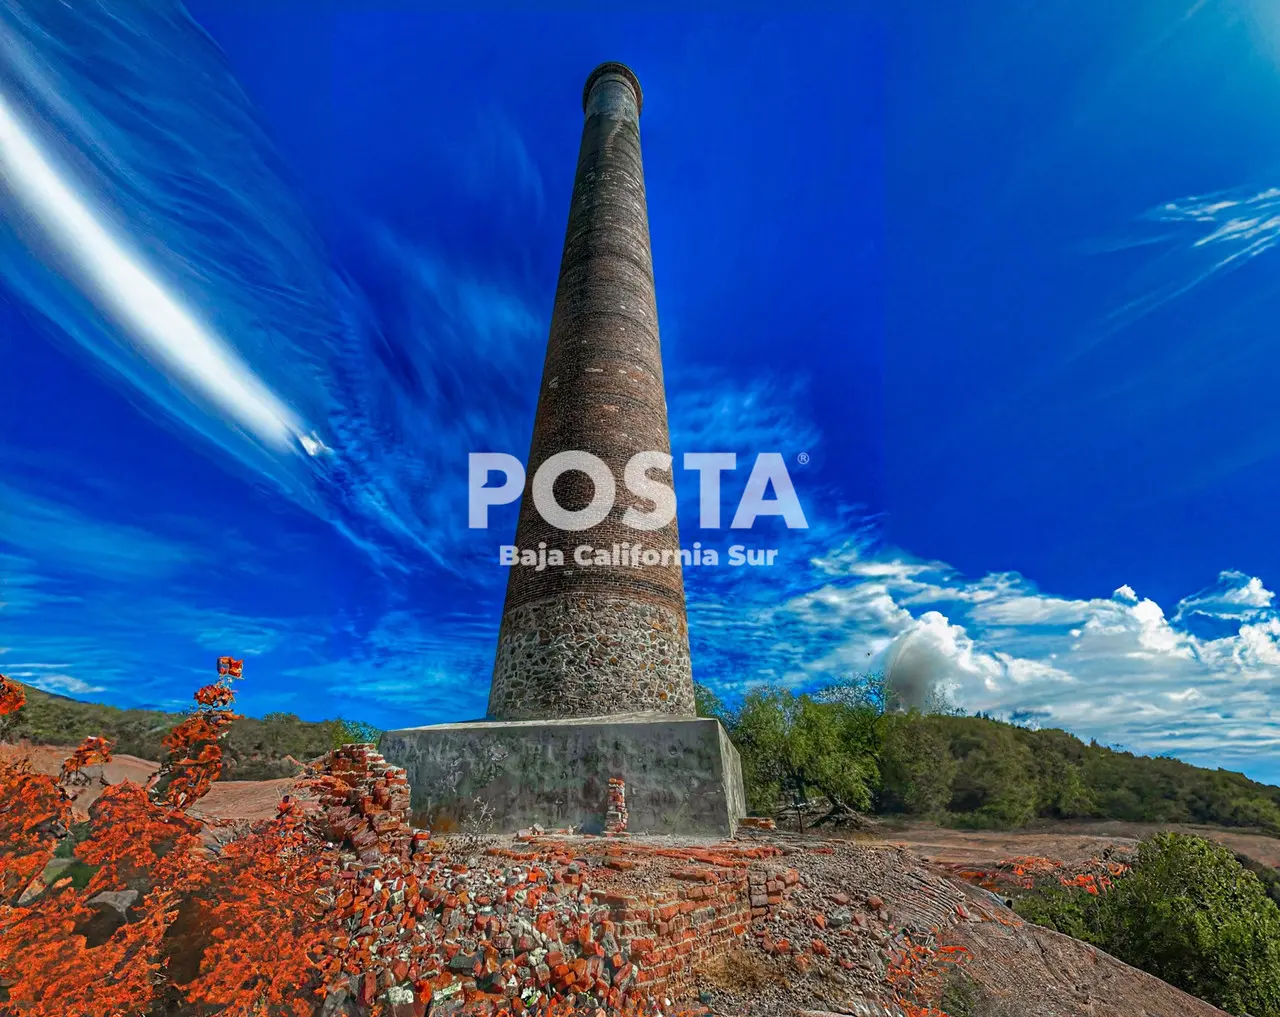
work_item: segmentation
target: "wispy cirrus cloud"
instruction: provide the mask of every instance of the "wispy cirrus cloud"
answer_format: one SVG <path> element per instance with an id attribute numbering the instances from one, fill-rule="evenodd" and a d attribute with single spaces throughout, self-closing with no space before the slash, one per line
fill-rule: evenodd
<path id="1" fill-rule="evenodd" d="M 119 322 L 149 358 L 209 400 L 261 440 L 281 451 L 303 436 L 295 414 L 263 384 L 222 339 L 196 320 L 155 275 L 96 215 L 65 171 L 59 171 L 41 149 L 32 131 L 4 97 L 0 95 L 0 164 L 7 187 L 53 248 L 68 263 L 69 272 L 82 280 L 87 295 Z"/>
<path id="2" fill-rule="evenodd" d="M 456 556 L 468 554 L 458 478 L 465 477 L 466 453 L 480 445 L 525 444 L 532 391 L 515 365 L 535 364 L 550 307 L 531 310 L 523 278 L 434 256 L 430 244 L 361 222 L 352 232 L 365 246 L 364 280 L 379 287 L 377 301 L 332 256 L 220 51 L 179 5 L 157 4 L 121 13 L 104 7 L 76 13 L 48 4 L 0 13 L 0 283 L 38 316 L 50 334 L 183 436 L 193 436 L 227 470 L 254 483 L 264 481 L 298 507 L 328 522 L 379 569 L 404 573 L 424 555 L 440 568 L 463 573 Z M 521 208 L 542 208 L 541 177 L 518 133 L 504 120 L 478 132 L 489 140 L 481 161 L 495 174 L 516 156 L 521 187 L 506 191 Z M 58 40 L 71 37 L 98 55 L 91 75 L 82 62 L 66 59 Z M 168 96 L 164 104 L 141 100 L 159 90 Z M 460 173 L 457 186 L 477 187 L 474 177 Z"/>
<path id="3" fill-rule="evenodd" d="M 1110 335 L 1214 279 L 1238 269 L 1275 247 L 1280 238 L 1280 189 L 1267 187 L 1226 190 L 1212 194 L 1177 198 L 1147 211 L 1131 236 L 1117 240 L 1110 246 L 1113 251 L 1148 245 L 1160 252 L 1139 279 L 1144 292 L 1111 311 L 1101 332 Z"/>
<path id="4" fill-rule="evenodd" d="M 62 502 L 40 496 L 0 482 L 0 543 L 21 552 L 38 554 L 42 570 L 77 573 L 108 581 L 117 580 L 162 579 L 207 562 L 209 556 L 194 544 L 167 539 L 139 526 L 96 518 Z M 25 567 L 15 561 L 11 579 L 20 583 L 34 563 L 28 560 Z"/>

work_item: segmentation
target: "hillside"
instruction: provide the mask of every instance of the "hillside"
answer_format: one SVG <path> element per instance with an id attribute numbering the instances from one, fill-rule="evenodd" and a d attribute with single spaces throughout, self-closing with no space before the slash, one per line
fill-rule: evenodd
<path id="1" fill-rule="evenodd" d="M 1222 1011 L 1083 943 L 1022 921 L 988 893 L 892 844 L 746 830 L 731 843 L 712 844 L 676 838 L 537 836 L 479 838 L 465 835 L 427 841 L 406 825 L 407 811 L 379 813 L 377 855 L 361 868 L 379 874 L 388 869 L 426 903 L 379 894 L 376 882 L 301 918 L 325 930 L 348 930 L 348 917 L 362 913 L 375 935 L 401 935 L 409 903 L 424 914 L 409 924 L 409 962 L 381 962 L 382 951 L 356 951 L 323 1013 L 336 1017 L 370 1017 L 393 998 L 418 1007 L 389 1012 L 457 1014 L 451 993 L 468 983 L 471 956 L 492 956 L 524 986 L 541 977 L 506 927 L 532 928 L 541 954 L 565 958 L 550 970 L 555 999 L 577 998 L 570 972 L 596 963 L 601 978 L 591 988 L 638 985 L 678 1002 L 661 1012 L 704 1017 L 794 1017 L 861 1014 L 888 1017 L 1023 1017 L 1030 1013 L 1074 1017 L 1222 1017 Z M 223 783 L 223 788 L 261 789 L 260 802 L 243 796 L 216 805 L 217 785 L 189 816 L 205 825 L 203 843 L 214 847 L 231 834 L 254 841 L 242 822 L 274 816 L 281 796 L 295 794 L 323 830 L 358 826 L 342 839 L 362 842 L 365 819 L 337 798 L 317 798 L 300 782 Z M 483 923 L 452 921 L 451 912 L 468 892 L 493 902 Z M 615 925 L 599 927 L 615 958 L 605 962 L 583 931 L 606 915 Z M 306 964 L 278 975 L 295 990 L 315 983 Z M 334 752 L 318 768 L 352 781 L 350 769 Z M 373 753 L 368 787 L 354 786 L 362 802 L 385 769 Z M 141 921 L 146 897 L 140 897 L 125 912 L 126 923 Z M 234 858 L 201 852 L 199 865 L 234 864 Z M 267 883 L 255 900 L 271 918 Z M 687 949 L 696 928 L 706 940 L 696 953 Z M 564 1014 L 599 1014 L 594 1006 L 555 1011 Z M 405 974 L 414 970 L 441 971 L 428 981 Z M 66 872 L 55 858 L 48 883 Z M 531 886 L 518 896 L 499 891 Z M 415 845 L 406 859 L 401 842 Z"/>
<path id="2" fill-rule="evenodd" d="M 1068 904 L 1064 891 L 1108 872 L 1119 881 L 1108 900 L 1135 880 L 1161 879 L 1161 869 L 1126 865 L 1140 845 L 1091 837 L 1072 848 L 1049 832 L 972 833 L 937 827 L 910 832 L 910 821 L 875 821 L 880 837 L 745 829 L 729 843 L 622 835 L 614 840 L 527 831 L 512 839 L 467 833 L 441 838 L 410 828 L 406 776 L 365 745 L 320 754 L 307 780 L 220 781 L 181 811 L 168 812 L 135 788 L 151 764 L 130 754 L 89 770 L 68 825 L 27 830 L 30 863 L 8 889 L 13 902 L 37 903 L 55 921 L 60 893 L 84 893 L 86 909 L 104 888 L 149 886 L 136 866 L 136 832 L 153 823 L 158 845 L 184 829 L 190 853 L 168 863 L 169 848 L 158 851 L 154 878 L 174 879 L 174 888 L 205 886 L 193 872 L 209 864 L 240 873 L 228 886 L 288 856 L 291 879 L 309 872 L 318 890 L 338 880 L 303 913 L 288 894 L 272 904 L 286 869 L 261 882 L 248 928 L 265 919 L 279 922 L 281 943 L 305 929 L 327 929 L 342 952 L 316 970 L 314 958 L 289 957 L 296 971 L 274 964 L 268 976 L 298 992 L 340 964 L 345 972 L 325 1013 L 369 1017 L 374 1000 L 426 1004 L 434 1014 L 450 993 L 478 991 L 500 995 L 547 985 L 538 965 L 507 927 L 545 934 L 550 988 L 566 1000 L 588 988 L 598 998 L 638 989 L 689 1001 L 687 1013 L 728 1017 L 796 1017 L 808 1013 L 1011 1017 L 1035 1012 L 1071 1017 L 1223 1013 L 1117 958 L 1093 938 L 1030 924 L 1022 908 L 1046 887 Z M 148 738 L 161 715 L 102 708 L 36 695 L 32 715 L 11 714 L 10 733 L 70 737 L 74 724 L 98 723 L 106 734 Z M 47 782 L 58 781 L 54 748 L 29 745 L 0 749 L 0 770 L 9 775 L 12 801 L 32 801 L 54 788 L 20 767 L 5 769 L 5 756 L 28 752 Z M 261 752 L 264 734 L 346 735 L 349 725 L 310 725 L 277 716 L 252 723 L 240 736 L 241 751 Z M 0 981 L 0 1004 L 43 995 L 39 966 Z M 984 719 L 946 718 L 966 739 L 1008 739 L 1009 732 Z M 1062 859 L 978 857 L 977 840 L 993 855 L 1001 842 L 1056 854 Z M 488 902 L 482 921 L 453 921 L 464 892 Z M 374 937 L 395 934 L 400 952 L 386 953 L 392 941 L 349 940 L 357 914 Z M 396 887 L 440 895 L 414 904 L 376 881 L 385 876 Z M 591 929 L 609 910 L 610 948 L 597 948 Z M 358 861 L 374 880 L 368 887 L 344 886 Z M 120 911 L 129 929 L 145 919 L 137 899 Z M 519 899 L 514 888 L 546 877 L 547 889 Z M 199 718 L 218 715 L 220 698 L 205 695 Z M 1273 903 L 1261 897 L 1259 917 L 1280 922 Z M 336 845 L 350 851 L 348 859 L 323 861 Z M 1257 956 L 1271 965 L 1258 976 L 1269 981 L 1280 958 Z M 1270 1017 L 1280 1009 L 1249 1005 L 1249 1013 Z M 178 878 L 170 877 L 170 864 L 196 868 Z M 901 833 L 917 850 L 883 841 Z M 19 954 L 29 934 L 12 925 Z M 189 937 L 196 929 L 177 923 L 172 936 Z M 1007 892 L 1017 898 L 1017 914 L 1002 903 Z M 152 946 L 162 954 L 175 947 L 162 938 Z M 246 936 L 221 924 L 212 933 Z M 162 914 L 145 920 L 162 932 Z M 947 859 L 946 840 L 962 850 Z M 552 937 L 551 922 L 568 923 Z M 1197 907 L 1219 906 L 1209 895 Z M 475 959 L 492 957 L 494 971 Z"/>
<path id="3" fill-rule="evenodd" d="M 115 743 L 113 754 L 157 762 L 164 756 L 163 737 L 186 715 L 153 710 L 124 709 L 81 701 L 23 686 L 27 702 L 16 715 L 0 718 L 0 741 L 58 747 L 75 746 L 88 736 L 104 736 Z M 224 764 L 220 780 L 268 780 L 291 776 L 299 770 L 298 762 L 312 759 L 347 741 L 376 741 L 380 732 L 367 725 L 341 720 L 306 722 L 289 713 L 273 713 L 261 718 L 244 717 L 234 722 L 223 743 Z"/>
<path id="4" fill-rule="evenodd" d="M 1280 788 L 1253 781 L 1240 773 L 1199 767 L 1168 757 L 1146 757 L 1080 739 L 1062 729 L 1031 729 L 979 715 L 890 711 L 876 675 L 807 695 L 776 688 L 753 689 L 737 709 L 726 709 L 705 688 L 699 691 L 699 713 L 720 718 L 741 753 L 748 806 L 759 814 L 775 814 L 796 825 L 848 820 L 855 813 L 923 820 L 967 829 L 1020 829 L 1038 820 L 1112 820 L 1134 823 L 1209 825 L 1253 830 L 1280 836 Z"/>
<path id="5" fill-rule="evenodd" d="M 1194 825 L 1234 828 L 1280 837 L 1280 789 L 1226 770 L 1201 768 L 1167 757 L 1146 757 L 1085 741 L 1059 729 L 1032 730 L 978 715 L 879 715 L 874 736 L 833 746 L 854 758 L 869 757 L 875 762 L 865 811 L 889 819 L 935 823 L 960 829 L 1012 830 L 1051 820 Z M 26 687 L 27 703 L 15 717 L 0 718 L 0 741 L 59 747 L 73 746 L 91 734 L 114 740 L 116 753 L 154 761 L 163 757 L 162 737 L 185 715 L 88 703 Z M 225 741 L 224 780 L 267 780 L 294 775 L 297 761 L 311 760 L 346 741 L 376 742 L 380 732 L 366 724 L 338 719 L 310 723 L 286 712 L 235 721 Z M 785 739 L 756 747 L 750 717 L 718 708 L 702 711 L 720 717 L 744 754 L 748 796 L 754 811 L 794 821 L 799 810 L 807 823 L 822 820 L 826 803 L 820 786 L 803 786 L 797 811 L 794 791 L 772 757 L 787 751 Z M 798 741 L 810 733 L 797 722 L 793 731 Z M 848 709 L 837 704 L 819 704 L 823 710 Z"/>

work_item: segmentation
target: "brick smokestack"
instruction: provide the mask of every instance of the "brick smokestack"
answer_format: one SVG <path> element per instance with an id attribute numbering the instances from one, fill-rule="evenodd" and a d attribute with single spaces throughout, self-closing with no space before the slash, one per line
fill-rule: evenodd
<path id="1" fill-rule="evenodd" d="M 641 532 L 621 522 L 631 504 L 648 513 L 654 503 L 632 496 L 623 481 L 624 468 L 634 453 L 670 450 L 639 134 L 642 93 L 634 73 L 622 64 L 605 62 L 588 76 L 583 97 L 585 119 L 515 543 L 522 549 L 561 549 L 564 567 L 511 566 L 489 701 L 490 719 L 523 720 L 644 713 L 695 715 L 682 573 L 678 554 L 667 554 L 667 565 L 577 565 L 572 552 L 581 544 L 608 551 L 624 543 L 658 551 L 679 551 L 676 519 L 661 529 Z M 616 504 L 606 519 L 589 529 L 567 533 L 544 522 L 535 508 L 531 491 L 536 470 L 550 456 L 569 449 L 590 452 L 608 464 L 616 482 Z M 560 505 L 573 511 L 588 505 L 595 490 L 591 478 L 577 471 L 563 474 L 553 489 Z M 670 469 L 648 475 L 671 485 Z"/>

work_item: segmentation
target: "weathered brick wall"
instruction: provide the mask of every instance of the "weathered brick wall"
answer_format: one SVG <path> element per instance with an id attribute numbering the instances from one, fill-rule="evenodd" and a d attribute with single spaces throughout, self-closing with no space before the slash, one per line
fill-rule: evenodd
<path id="1" fill-rule="evenodd" d="M 618 901 L 622 938 L 636 967 L 635 984 L 645 991 L 659 995 L 679 995 L 692 987 L 698 967 L 743 945 L 751 921 L 744 873 L 733 873 L 723 879 L 707 870 L 681 870 L 693 884 L 681 890 L 678 899 L 647 907 L 625 900 Z"/>
<path id="2" fill-rule="evenodd" d="M 623 481 L 624 466 L 637 451 L 670 452 L 639 134 L 640 90 L 633 74 L 621 65 L 602 65 L 588 80 L 584 97 L 585 121 L 517 531 L 516 546 L 562 550 L 566 564 L 540 570 L 512 565 L 489 703 L 489 717 L 510 720 L 652 712 L 695 714 L 681 567 L 677 556 L 666 565 L 576 565 L 572 549 L 585 544 L 597 549 L 637 543 L 658 552 L 679 550 L 676 519 L 659 530 L 637 531 L 621 522 L 628 507 L 647 511 L 652 505 L 631 495 Z M 609 465 L 618 490 L 613 509 L 604 521 L 583 531 L 563 532 L 543 520 L 532 502 L 532 483 L 538 467 L 553 454 L 570 450 L 589 451 Z M 564 473 L 555 488 L 559 504 L 572 511 L 590 503 L 595 485 L 584 473 Z M 671 485 L 670 469 L 650 475 Z"/>

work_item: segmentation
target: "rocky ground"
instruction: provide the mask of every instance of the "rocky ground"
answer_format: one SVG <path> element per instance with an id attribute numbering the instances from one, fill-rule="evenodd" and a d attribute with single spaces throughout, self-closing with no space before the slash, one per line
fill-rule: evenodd
<path id="1" fill-rule="evenodd" d="M 995 894 L 959 877 L 961 871 L 1016 873 L 1011 856 L 1043 856 L 1062 862 L 1053 872 L 1107 872 L 1136 841 L 1111 829 L 974 834 L 923 827 L 840 836 L 743 829 L 733 842 L 630 836 L 581 837 L 529 831 L 519 836 L 415 836 L 403 825 L 408 791 L 375 759 L 378 777 L 361 769 L 360 805 L 312 796 L 307 808 L 325 814 L 336 836 L 353 843 L 346 883 L 335 899 L 354 947 L 379 961 L 376 974 L 352 975 L 330 994 L 324 1017 L 364 1013 L 377 1001 L 394 1017 L 448 1017 L 479 998 L 544 994 L 583 1001 L 648 994 L 665 1010 L 730 1017 L 799 1017 L 837 1014 L 918 1017 L 1207 1017 L 1221 1012 L 1090 947 L 1020 921 Z M 272 816 L 283 794 L 298 794 L 294 781 L 219 782 L 198 807 L 215 840 L 242 823 Z M 119 758 L 93 778 L 144 780 L 156 764 Z M 38 751 L 35 765 L 56 773 L 59 749 Z"/>

